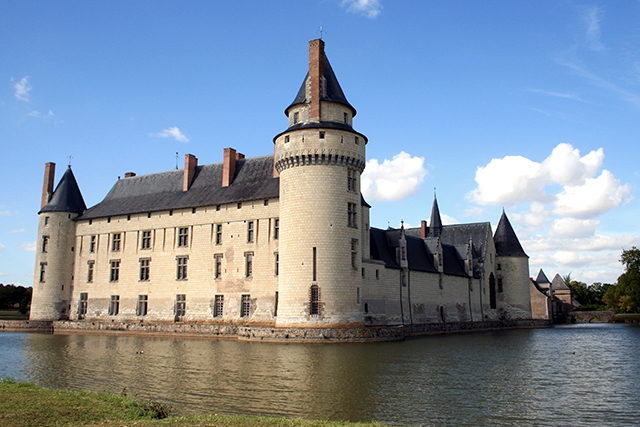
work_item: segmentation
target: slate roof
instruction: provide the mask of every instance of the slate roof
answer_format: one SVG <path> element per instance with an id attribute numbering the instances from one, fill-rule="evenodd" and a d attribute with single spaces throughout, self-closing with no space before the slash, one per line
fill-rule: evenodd
<path id="1" fill-rule="evenodd" d="M 542 269 L 540 269 L 538 274 L 535 280 L 538 284 L 542 285 L 546 285 L 547 289 L 549 287 L 547 286 L 551 283 L 549 280 L 546 276 Z"/>
<path id="2" fill-rule="evenodd" d="M 528 257 L 524 251 L 503 209 L 503 212 L 495 232 L 494 241 L 496 248 L 496 255 L 499 256 L 524 257 Z"/>
<path id="3" fill-rule="evenodd" d="M 567 285 L 562 277 L 558 274 L 557 273 L 551 283 L 552 284 L 552 288 L 554 291 L 561 290 L 570 290 L 570 289 Z"/>
<path id="4" fill-rule="evenodd" d="M 396 259 L 396 249 L 399 245 L 401 230 L 397 229 L 390 229 L 384 230 L 372 227 L 370 230 L 370 255 L 372 259 L 384 262 L 387 268 L 397 269 L 401 268 Z M 438 271 L 433 262 L 433 252 L 429 247 L 437 240 L 426 238 L 428 239 L 407 235 L 405 229 L 405 236 L 407 243 L 407 258 L 409 270 L 437 273 Z M 464 267 L 464 262 L 459 255 L 458 251 L 455 246 L 447 244 L 443 244 L 443 274 L 468 277 Z"/>
<path id="5" fill-rule="evenodd" d="M 119 179 L 114 185 L 103 201 L 87 210 L 79 219 L 86 219 L 174 209 L 188 208 L 279 197 L 279 178 L 273 178 L 273 155 L 237 160 L 235 173 L 231 184 L 227 187 L 222 187 L 222 163 L 197 166 L 189 191 L 183 192 L 183 169 Z"/>
<path id="6" fill-rule="evenodd" d="M 491 227 L 489 222 L 483 222 L 479 223 L 460 224 L 448 225 L 444 225 L 440 237 L 443 244 L 455 246 L 466 246 L 471 238 L 473 242 L 474 254 L 475 257 L 482 257 L 486 244 L 487 237 L 491 235 Z M 421 227 L 415 227 L 404 230 L 406 235 L 421 238 Z"/>
<path id="7" fill-rule="evenodd" d="M 70 212 L 79 214 L 86 210 L 86 205 L 83 198 L 73 173 L 69 165 L 58 185 L 54 191 L 48 203 L 41 209 L 39 213 L 48 212 Z"/>
<path id="8" fill-rule="evenodd" d="M 434 195 L 434 198 L 431 215 L 429 226 L 428 235 L 432 237 L 437 237 L 442 233 L 443 226 L 436 197 Z"/>
<path id="9" fill-rule="evenodd" d="M 321 101 L 329 101 L 344 104 L 353 110 L 353 116 L 356 116 L 356 110 L 347 100 L 340 86 L 326 55 L 325 53 L 324 60 L 324 72 L 323 76 L 326 81 L 326 93 L 321 97 Z M 307 73 L 297 94 L 294 100 L 285 110 L 285 115 L 287 115 L 287 110 L 294 105 L 307 102 L 306 95 L 306 84 L 309 74 Z"/>

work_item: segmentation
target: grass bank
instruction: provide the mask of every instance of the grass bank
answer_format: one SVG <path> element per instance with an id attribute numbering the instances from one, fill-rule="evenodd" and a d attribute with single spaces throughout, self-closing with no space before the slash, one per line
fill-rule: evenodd
<path id="1" fill-rule="evenodd" d="M 118 426 L 193 426 L 228 427 L 383 427 L 381 423 L 359 423 L 316 421 L 283 418 L 218 415 L 196 415 L 183 417 L 171 415 L 165 405 L 155 402 L 141 402 L 125 396 L 107 393 L 79 392 L 44 388 L 30 383 L 19 383 L 4 378 L 0 383 L 0 425 L 7 427 L 42 426 L 95 426 L 99 425 Z"/>

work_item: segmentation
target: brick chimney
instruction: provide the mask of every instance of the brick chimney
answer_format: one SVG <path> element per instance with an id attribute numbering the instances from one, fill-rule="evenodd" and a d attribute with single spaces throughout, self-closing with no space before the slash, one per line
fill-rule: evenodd
<path id="1" fill-rule="evenodd" d="M 222 182 L 222 186 L 225 187 L 229 186 L 232 182 L 236 167 L 236 161 L 240 159 L 244 159 L 245 155 L 241 153 L 237 153 L 235 149 L 231 148 L 225 148 L 224 151 L 223 161 Z"/>
<path id="2" fill-rule="evenodd" d="M 324 74 L 324 60 L 325 56 L 324 51 L 324 42 L 320 39 L 316 39 L 309 42 L 309 68 L 310 90 L 310 99 L 309 120 L 313 122 L 320 122 L 321 118 L 321 106 L 320 99 L 322 92 L 322 82 Z"/>
<path id="3" fill-rule="evenodd" d="M 183 185 L 183 191 L 188 191 L 193 179 L 197 165 L 197 159 L 194 155 L 190 154 L 185 154 L 185 161 Z"/>
<path id="4" fill-rule="evenodd" d="M 54 190 L 54 186 L 55 168 L 56 164 L 52 162 L 49 162 L 45 164 L 44 180 L 43 185 L 41 204 L 41 209 L 48 203 L 52 194 Z"/>
<path id="5" fill-rule="evenodd" d="M 423 239 L 427 237 L 427 222 L 424 220 L 422 220 L 421 223 L 421 238 L 423 238 Z"/>
<path id="6" fill-rule="evenodd" d="M 136 173 L 132 172 L 126 172 L 125 174 L 125 178 L 129 178 L 137 176 L 136 175 Z"/>

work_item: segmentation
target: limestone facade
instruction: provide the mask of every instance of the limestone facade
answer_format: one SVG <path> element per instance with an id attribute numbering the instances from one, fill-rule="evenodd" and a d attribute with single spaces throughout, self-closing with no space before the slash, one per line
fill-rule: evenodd
<path id="1" fill-rule="evenodd" d="M 207 331 L 228 327 L 289 329 L 352 328 L 354 332 L 378 326 L 400 325 L 418 330 L 483 329 L 468 325 L 532 319 L 528 259 L 504 213 L 494 236 L 489 223 L 443 226 L 435 199 L 429 226 L 383 230 L 370 227 L 370 208 L 360 193 L 361 174 L 366 166 L 367 137 L 352 128 L 356 110 L 348 103 L 325 55 L 322 39 L 310 41 L 310 69 L 293 103 L 285 110 L 289 127 L 273 139 L 274 155 L 249 158 L 227 147 L 221 163 L 199 166 L 196 156 L 186 155 L 184 169 L 140 176 L 130 172 L 117 182 L 101 203 L 87 210 L 70 167 L 54 192 L 51 163 L 46 168 L 38 235 L 49 245 L 37 254 L 31 319 L 36 320 L 68 319 L 77 322 L 213 325 Z M 459 328 L 420 325 L 464 325 Z M 39 274 L 44 262 L 47 275 Z"/>

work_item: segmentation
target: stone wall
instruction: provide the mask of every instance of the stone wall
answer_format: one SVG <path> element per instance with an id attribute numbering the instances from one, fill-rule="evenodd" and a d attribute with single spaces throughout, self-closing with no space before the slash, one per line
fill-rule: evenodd
<path id="1" fill-rule="evenodd" d="M 615 313 L 612 311 L 574 311 L 572 314 L 574 321 L 589 322 L 593 321 L 606 322 L 611 322 L 613 319 Z"/>

